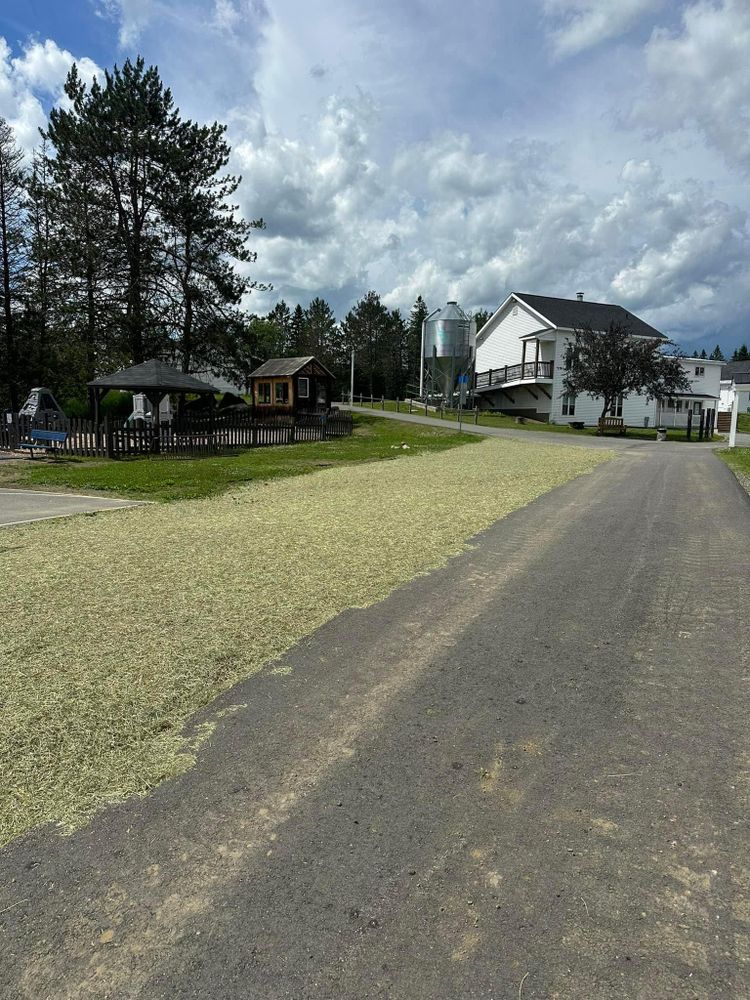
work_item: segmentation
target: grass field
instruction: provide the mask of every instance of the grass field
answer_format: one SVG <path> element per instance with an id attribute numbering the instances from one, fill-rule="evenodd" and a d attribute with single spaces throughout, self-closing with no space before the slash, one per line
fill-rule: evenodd
<path id="1" fill-rule="evenodd" d="M 717 451 L 717 455 L 725 461 L 730 467 L 746 490 L 750 493 L 750 448 L 735 448 Z"/>
<path id="2" fill-rule="evenodd" d="M 260 669 L 301 638 L 347 607 L 371 605 L 402 583 L 458 554 L 472 535 L 532 499 L 609 458 L 610 452 L 486 439 L 469 447 L 423 451 L 407 459 L 333 467 L 310 475 L 237 483 L 221 495 L 9 528 L 0 532 L 0 555 L 7 586 L 0 624 L 0 789 L 0 844 L 48 820 L 73 827 L 107 802 L 147 792 L 159 782 L 188 768 L 194 758 L 196 742 L 184 729 L 193 714 L 230 685 Z M 338 456 L 348 443 L 336 442 L 330 452 Z"/>
<path id="3" fill-rule="evenodd" d="M 738 431 L 742 433 L 750 433 L 750 413 L 739 413 L 737 427 Z"/>
<path id="4" fill-rule="evenodd" d="M 497 413 L 484 413 L 480 411 L 475 422 L 480 426 L 494 427 L 535 432 L 547 432 L 578 436 L 596 436 L 596 429 L 591 426 L 577 431 L 566 424 L 552 424 L 547 422 L 526 420 L 520 425 L 514 417 Z M 370 410 L 409 413 L 409 402 L 385 400 L 383 404 L 377 402 L 373 405 L 367 403 L 355 405 L 355 412 L 366 412 Z M 412 413 L 419 415 L 425 415 L 442 420 L 446 423 L 456 423 L 458 418 L 456 411 L 441 411 L 428 408 L 427 415 L 423 405 L 413 404 Z M 632 427 L 627 430 L 627 437 L 642 440 L 656 440 L 656 428 Z M 667 440 L 687 443 L 686 433 L 684 429 L 671 429 L 667 429 Z M 463 422 L 468 425 L 474 425 L 475 421 L 474 411 L 464 411 Z M 698 431 L 696 423 L 690 443 L 698 441 Z M 721 440 L 717 435 L 714 440 Z"/>
<path id="5" fill-rule="evenodd" d="M 395 423 L 363 414 L 355 414 L 355 433 L 348 438 L 248 450 L 236 454 L 212 458 L 190 459 L 142 458 L 116 461 L 101 459 L 67 459 L 44 461 L 22 459 L 17 462 L 0 464 L 0 486 L 10 487 L 67 489 L 78 492 L 111 492 L 124 497 L 168 501 L 215 495 L 244 483 L 257 480 L 268 480 L 313 472 L 321 468 L 407 456 L 414 456 L 477 442 L 476 437 L 413 424 Z M 398 447 L 404 443 L 410 446 L 406 450 Z"/>

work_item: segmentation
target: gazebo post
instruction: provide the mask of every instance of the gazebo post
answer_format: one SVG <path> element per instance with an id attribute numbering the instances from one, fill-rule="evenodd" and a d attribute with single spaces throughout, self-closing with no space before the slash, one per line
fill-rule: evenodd
<path id="1" fill-rule="evenodd" d="M 153 389 L 147 396 L 152 407 L 152 432 L 151 449 L 152 453 L 157 454 L 160 452 L 160 425 L 159 412 L 161 399 L 167 394 Z"/>

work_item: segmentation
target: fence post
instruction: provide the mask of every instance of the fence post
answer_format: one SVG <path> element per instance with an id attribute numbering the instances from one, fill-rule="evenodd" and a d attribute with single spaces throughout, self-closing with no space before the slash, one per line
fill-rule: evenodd
<path id="1" fill-rule="evenodd" d="M 396 400 L 397 413 L 401 412 L 400 411 L 399 404 L 399 399 L 397 395 Z"/>
<path id="2" fill-rule="evenodd" d="M 381 408 L 384 412 L 385 407 L 385 403 L 384 396 L 381 396 Z"/>
<path id="3" fill-rule="evenodd" d="M 692 419 L 693 415 L 692 408 L 689 408 L 687 416 L 686 438 L 687 442 L 691 440 L 692 423 Z"/>
<path id="4" fill-rule="evenodd" d="M 477 425 L 478 423 L 478 408 L 479 407 L 475 406 L 474 411 L 474 424 Z"/>
<path id="5" fill-rule="evenodd" d="M 104 418 L 104 440 L 106 455 L 106 457 L 110 459 L 114 458 L 114 451 L 112 435 L 110 424 L 110 419 L 109 414 L 106 414 Z"/>
<path id="6" fill-rule="evenodd" d="M 703 410 L 701 410 L 700 416 L 698 437 L 701 442 L 704 438 L 704 434 L 705 414 Z"/>
<path id="7" fill-rule="evenodd" d="M 409 414 L 413 413 L 412 412 L 412 407 L 413 401 L 411 397 L 409 399 Z"/>
<path id="8" fill-rule="evenodd" d="M 424 410 L 426 416 L 428 414 L 428 410 L 427 397 L 425 397 Z"/>

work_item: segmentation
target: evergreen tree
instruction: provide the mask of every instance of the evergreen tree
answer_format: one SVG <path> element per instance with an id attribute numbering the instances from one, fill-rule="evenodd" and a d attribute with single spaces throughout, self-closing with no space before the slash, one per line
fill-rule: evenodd
<path id="1" fill-rule="evenodd" d="M 275 326 L 277 333 L 276 345 L 275 353 L 270 356 L 282 357 L 287 355 L 291 352 L 292 334 L 292 314 L 286 302 L 282 299 L 267 315 L 265 318 Z"/>
<path id="2" fill-rule="evenodd" d="M 721 349 L 718 343 L 709 356 L 710 359 L 713 360 L 725 361 L 725 358 Z"/>
<path id="3" fill-rule="evenodd" d="M 739 348 L 736 348 L 732 356 L 732 361 L 748 360 L 750 357 L 750 353 L 746 344 L 742 344 Z"/>
<path id="4" fill-rule="evenodd" d="M 43 140 L 41 147 L 34 152 L 30 173 L 27 182 L 27 205 L 28 265 L 24 287 L 25 312 L 22 321 L 22 337 L 29 368 L 30 382 L 47 385 L 59 370 L 58 345 L 53 342 L 54 324 L 53 311 L 60 301 L 57 286 L 58 269 L 55 265 L 53 250 L 53 229 L 54 225 L 53 192 L 49 169 L 47 142 Z"/>
<path id="5" fill-rule="evenodd" d="M 290 346 L 291 356 L 305 356 L 305 346 L 306 342 L 305 325 L 305 314 L 300 304 L 297 304 L 292 314 L 290 325 Z"/>
<path id="6" fill-rule="evenodd" d="M 172 327 L 177 334 L 182 371 L 189 372 L 217 364 L 217 353 L 223 349 L 225 325 L 237 319 L 236 311 L 244 294 L 258 285 L 234 271 L 234 262 L 252 263 L 256 255 L 247 249 L 246 242 L 251 230 L 263 227 L 263 221 L 245 222 L 230 201 L 239 186 L 239 178 L 222 173 L 228 162 L 230 150 L 225 140 L 225 126 L 215 123 L 207 127 L 188 122 L 179 125 L 171 177 L 161 185 L 157 202 L 167 259 L 166 284 L 167 299 L 172 302 Z"/>
<path id="7" fill-rule="evenodd" d="M 327 366 L 333 365 L 336 346 L 337 325 L 333 311 L 327 302 L 319 297 L 315 297 L 304 312 L 304 346 L 303 355 L 314 355 Z"/>
<path id="8" fill-rule="evenodd" d="M 14 133 L 5 119 L 0 118 L 0 378 L 7 402 L 12 410 L 18 410 L 22 378 L 18 337 L 18 324 L 22 303 L 23 286 L 28 264 L 28 251 L 26 225 L 27 198 L 26 175 L 23 165 L 23 152 L 16 143 Z"/>
<path id="9" fill-rule="evenodd" d="M 394 309 L 389 312 L 384 332 L 384 340 L 382 345 L 381 354 L 384 372 L 384 394 L 389 398 L 405 398 L 408 378 L 408 363 L 409 331 L 399 309 Z"/>
<path id="10" fill-rule="evenodd" d="M 411 309 L 407 324 L 407 380 L 406 391 L 416 392 L 418 390 L 422 360 L 421 361 L 422 341 L 422 325 L 429 313 L 428 306 L 420 294 Z"/>
<path id="11" fill-rule="evenodd" d="M 139 363 L 165 346 L 166 321 L 163 292 L 166 265 L 162 231 L 157 210 L 183 161 L 179 151 L 184 134 L 169 88 L 165 88 L 155 67 L 146 68 L 142 57 L 134 63 L 127 59 L 123 66 L 105 74 L 104 86 L 95 79 L 88 90 L 80 81 L 74 67 L 64 87 L 71 106 L 52 109 L 48 136 L 56 149 L 58 134 L 63 133 L 67 141 L 66 159 L 77 158 L 88 168 L 96 199 L 106 210 L 104 216 L 106 231 L 98 234 L 100 242 L 109 239 L 122 250 L 123 266 L 117 276 L 121 333 L 132 363 Z"/>
<path id="12" fill-rule="evenodd" d="M 390 315 L 377 293 L 369 291 L 348 314 L 342 325 L 344 341 L 349 351 L 353 349 L 356 353 L 355 371 L 365 383 L 369 396 L 384 392 L 384 387 L 382 347 L 387 335 L 390 319 Z"/>
<path id="13" fill-rule="evenodd" d="M 699 355 L 700 359 L 707 359 L 707 353 L 704 347 Z"/>
<path id="14" fill-rule="evenodd" d="M 481 308 L 474 311 L 472 315 L 476 325 L 476 332 L 478 333 L 490 318 L 492 314 L 489 310 Z"/>

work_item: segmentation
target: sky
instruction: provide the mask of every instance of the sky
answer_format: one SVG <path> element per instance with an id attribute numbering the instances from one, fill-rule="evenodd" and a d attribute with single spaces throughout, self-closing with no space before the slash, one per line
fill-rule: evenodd
<path id="1" fill-rule="evenodd" d="M 513 291 L 615 302 L 627 307 L 691 351 L 750 342 L 750 58 L 750 0 L 379 0 L 36 0 L 5 0 L 0 8 L 0 114 L 11 122 L 23 147 L 31 149 L 74 59 L 85 79 L 138 54 L 158 66 L 185 116 L 228 124 L 233 168 L 243 179 L 237 197 L 247 218 L 264 218 L 266 230 L 252 236 L 258 258 L 251 275 L 274 289 L 251 295 L 248 308 L 263 313 L 280 299 L 304 305 L 317 294 L 329 300 L 340 319 L 364 292 L 374 288 L 389 306 L 407 311 L 420 293 L 433 308 L 455 298 L 468 310 L 496 307 Z"/>

